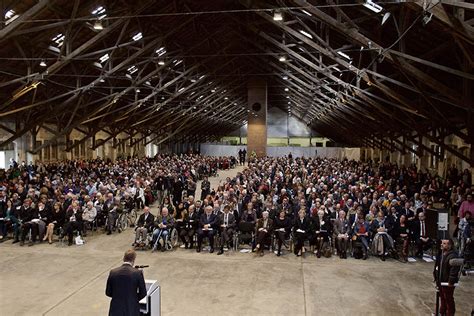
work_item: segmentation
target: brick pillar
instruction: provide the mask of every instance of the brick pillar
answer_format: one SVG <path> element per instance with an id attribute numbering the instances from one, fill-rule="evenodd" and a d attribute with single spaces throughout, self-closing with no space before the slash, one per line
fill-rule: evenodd
<path id="1" fill-rule="evenodd" d="M 247 148 L 248 155 L 250 158 L 254 150 L 258 157 L 262 157 L 266 156 L 267 134 L 267 85 L 266 81 L 259 78 L 250 78 L 248 85 L 248 105 L 249 115 L 248 117 Z M 256 116 L 252 113 L 256 113 Z"/>

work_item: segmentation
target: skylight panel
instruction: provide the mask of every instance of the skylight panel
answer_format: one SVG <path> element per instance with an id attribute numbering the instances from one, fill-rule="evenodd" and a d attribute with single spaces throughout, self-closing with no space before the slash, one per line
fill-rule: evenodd
<path id="1" fill-rule="evenodd" d="M 106 17 L 107 16 L 106 11 L 106 10 L 103 6 L 99 6 L 91 12 L 94 16 L 95 16 L 100 20 Z"/>
<path id="2" fill-rule="evenodd" d="M 143 38 L 142 32 L 139 32 L 135 34 L 132 38 L 134 41 L 137 41 Z"/>
<path id="3" fill-rule="evenodd" d="M 108 60 L 110 56 L 109 55 L 107 52 L 106 54 L 105 54 L 99 58 L 101 64 L 102 63 L 103 63 Z"/>
<path id="4" fill-rule="evenodd" d="M 61 47 L 63 45 L 65 37 L 66 36 L 61 33 L 57 34 L 54 38 L 53 36 L 52 40 L 55 44 L 56 42 L 57 47 Z"/>
<path id="5" fill-rule="evenodd" d="M 131 74 L 132 74 L 136 72 L 137 70 L 138 72 L 138 68 L 134 65 L 130 67 L 126 70 Z"/>
<path id="6" fill-rule="evenodd" d="M 20 16 L 13 10 L 9 10 L 5 13 L 4 17 L 5 21 L 5 25 L 7 25 L 12 22 L 17 18 Z"/>
<path id="7" fill-rule="evenodd" d="M 164 55 L 164 53 L 165 55 L 167 51 L 166 51 L 165 47 L 161 47 L 155 51 L 158 55 L 160 57 Z"/>

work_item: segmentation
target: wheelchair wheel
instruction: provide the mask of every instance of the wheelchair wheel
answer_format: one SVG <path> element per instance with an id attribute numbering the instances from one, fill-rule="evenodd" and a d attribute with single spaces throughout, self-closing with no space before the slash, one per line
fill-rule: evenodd
<path id="1" fill-rule="evenodd" d="M 177 246 L 178 242 L 178 233 L 177 229 L 172 229 L 172 230 L 169 236 L 169 241 L 172 248 L 175 248 Z"/>
<path id="2" fill-rule="evenodd" d="M 123 214 L 120 214 L 117 224 L 118 228 L 122 231 L 124 231 L 127 227 L 128 229 L 128 220 L 126 214 L 122 213 Z"/>
<path id="3" fill-rule="evenodd" d="M 135 209 L 133 209 L 127 214 L 128 222 L 129 227 L 134 227 L 137 219 L 137 213 Z"/>

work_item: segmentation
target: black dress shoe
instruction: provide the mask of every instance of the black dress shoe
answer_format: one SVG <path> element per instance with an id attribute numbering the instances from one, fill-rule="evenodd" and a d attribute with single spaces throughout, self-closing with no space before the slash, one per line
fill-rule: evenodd
<path id="1" fill-rule="evenodd" d="M 201 251 L 200 247 L 197 247 L 196 250 L 197 253 L 200 253 Z"/>
<path id="2" fill-rule="evenodd" d="M 20 241 L 20 246 L 24 246 L 24 241 Z"/>
<path id="3" fill-rule="evenodd" d="M 185 243 L 185 249 L 188 249 L 189 247 L 187 243 Z"/>
<path id="4" fill-rule="evenodd" d="M 222 255 L 224 252 L 222 249 L 218 251 L 217 254 L 218 255 Z"/>
<path id="5" fill-rule="evenodd" d="M 282 255 L 281 254 L 280 252 L 276 252 L 278 253 L 276 254 L 278 257 Z"/>
<path id="6" fill-rule="evenodd" d="M 111 231 L 109 231 L 108 230 L 107 235 L 111 235 Z"/>
<path id="7" fill-rule="evenodd" d="M 213 253 L 214 252 L 214 248 L 211 248 L 209 252 L 209 253 Z"/>
<path id="8" fill-rule="evenodd" d="M 18 241 L 20 240 L 16 239 L 11 243 L 14 244 L 20 242 Z"/>

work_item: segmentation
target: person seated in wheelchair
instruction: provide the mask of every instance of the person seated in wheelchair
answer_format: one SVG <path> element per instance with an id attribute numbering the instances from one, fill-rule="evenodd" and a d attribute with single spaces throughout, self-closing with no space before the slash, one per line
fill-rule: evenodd
<path id="1" fill-rule="evenodd" d="M 220 222 L 219 229 L 221 242 L 221 246 L 219 251 L 218 251 L 217 255 L 222 255 L 224 252 L 224 247 L 230 248 L 230 242 L 232 241 L 232 237 L 234 233 L 236 222 L 234 215 L 230 212 L 231 208 L 229 205 L 225 205 L 223 211 L 223 212 L 219 214 L 219 224 Z"/>
<path id="2" fill-rule="evenodd" d="M 196 210 L 195 205 L 190 205 L 187 212 L 183 207 L 179 214 L 182 214 L 182 219 L 181 228 L 177 231 L 179 232 L 179 236 L 184 245 L 185 249 L 192 249 L 194 246 L 194 242 L 193 238 L 197 229 L 198 222 L 199 216 Z M 184 204 L 180 203 L 181 207 Z"/>
<path id="3" fill-rule="evenodd" d="M 304 243 L 308 237 L 310 229 L 310 221 L 306 214 L 306 209 L 299 209 L 298 216 L 294 222 L 293 226 L 293 230 L 295 242 L 294 252 L 296 256 L 302 256 Z"/>
<path id="4" fill-rule="evenodd" d="M 134 209 L 135 205 L 135 202 L 132 196 L 127 192 L 125 192 L 123 198 L 122 197 L 122 202 L 124 209 L 125 212 L 130 212 Z"/>
<path id="5" fill-rule="evenodd" d="M 379 211 L 376 218 L 373 221 L 371 225 L 371 231 L 374 235 L 372 246 L 372 252 L 378 255 L 382 261 L 385 261 L 385 256 L 393 250 L 394 243 L 392 237 L 388 234 L 388 230 L 386 226 L 386 219 L 383 212 Z"/>
<path id="6" fill-rule="evenodd" d="M 363 260 L 367 260 L 367 253 L 369 245 L 369 224 L 366 222 L 363 214 L 358 214 L 357 220 L 354 224 L 354 227 L 353 231 L 354 233 L 352 237 L 353 244 L 353 248 L 354 250 L 355 246 L 354 242 L 360 242 L 362 246 Z"/>
<path id="7" fill-rule="evenodd" d="M 154 229 L 152 237 L 152 251 L 156 251 L 159 246 L 161 247 L 161 252 L 165 252 L 168 240 L 168 236 L 173 228 L 175 223 L 173 217 L 169 214 L 169 210 L 165 207 L 161 210 L 161 214 L 157 215 L 156 219 L 154 223 Z M 162 242 L 160 245 L 160 240 Z"/>
<path id="8" fill-rule="evenodd" d="M 289 246 L 285 244 L 285 242 L 288 237 L 290 233 L 291 227 L 291 222 L 290 218 L 286 215 L 286 211 L 283 209 L 281 209 L 278 216 L 275 218 L 273 228 L 274 228 L 274 232 L 277 244 L 277 256 L 281 256 L 281 248 L 284 243 L 287 248 Z"/>
<path id="9" fill-rule="evenodd" d="M 256 245 L 254 250 L 258 253 L 256 254 L 262 256 L 264 255 L 264 244 L 268 241 L 271 236 L 273 228 L 273 222 L 269 217 L 269 212 L 267 211 L 263 211 L 262 214 L 262 218 L 261 218 L 257 221 L 256 230 Z"/>
<path id="10" fill-rule="evenodd" d="M 120 215 L 123 211 L 123 206 L 121 203 L 120 198 L 117 197 L 113 199 L 113 204 L 110 205 L 108 209 L 107 218 L 107 223 L 106 227 L 107 231 L 107 235 L 110 235 L 117 225 L 117 221 Z M 119 232 L 121 232 L 120 229 Z"/>
<path id="11" fill-rule="evenodd" d="M 320 258 L 322 253 L 324 243 L 329 243 L 330 225 L 330 218 L 326 215 L 324 206 L 320 206 L 316 213 L 311 216 L 310 223 L 310 232 L 311 244 L 315 245 L 315 253 L 318 259 Z"/>
<path id="12" fill-rule="evenodd" d="M 140 215 L 136 225 L 135 232 L 136 232 L 135 236 L 135 240 L 132 246 L 136 247 L 140 247 L 142 248 L 145 246 L 147 238 L 148 232 L 152 231 L 154 223 L 154 218 L 153 214 L 150 213 L 149 207 L 144 207 L 144 212 Z"/>
<path id="13" fill-rule="evenodd" d="M 217 215 L 213 213 L 213 207 L 209 205 L 205 209 L 205 213 L 201 215 L 199 223 L 198 234 L 198 244 L 196 250 L 197 252 L 201 252 L 202 240 L 207 237 L 209 239 L 210 253 L 214 253 L 214 237 L 216 233 L 218 226 L 218 222 L 219 220 Z"/>

